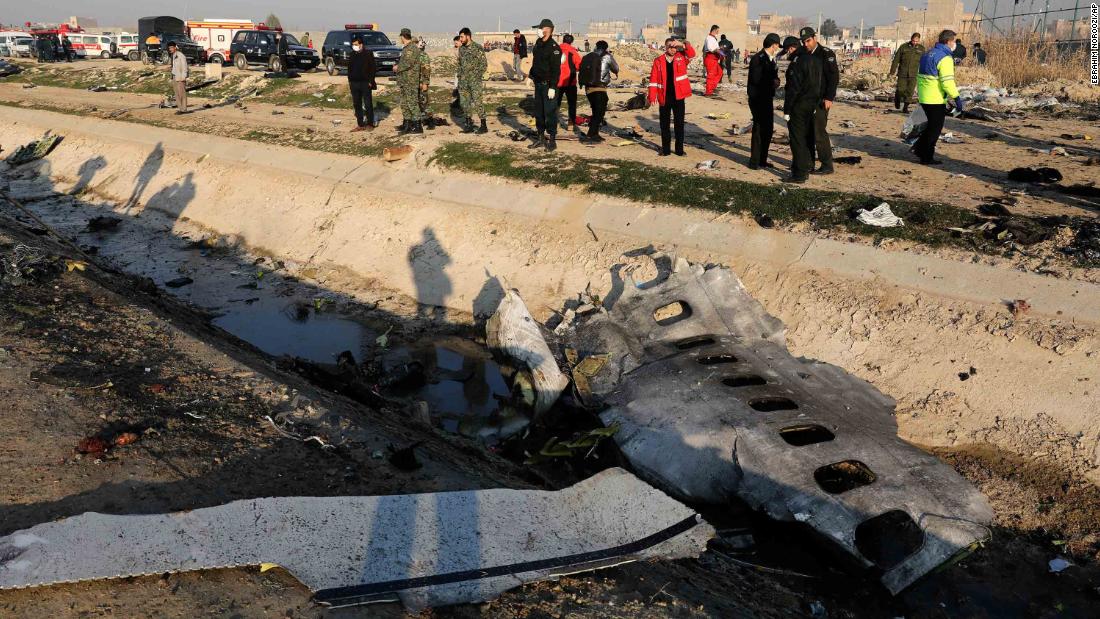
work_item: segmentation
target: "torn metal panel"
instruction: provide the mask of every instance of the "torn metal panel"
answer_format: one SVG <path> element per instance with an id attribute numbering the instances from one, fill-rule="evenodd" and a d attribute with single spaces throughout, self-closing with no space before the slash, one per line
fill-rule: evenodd
<path id="1" fill-rule="evenodd" d="M 487 600 L 527 582 L 649 558 L 697 557 L 714 533 L 693 511 L 621 469 L 611 469 L 558 492 L 503 489 L 379 497 L 273 498 L 238 501 L 216 507 L 161 515 L 108 515 L 91 513 L 43 524 L 0 538 L 0 590 L 59 583 L 273 563 L 285 568 L 315 593 L 319 601 L 340 605 L 399 599 L 410 609 Z"/>
<path id="2" fill-rule="evenodd" d="M 536 416 L 546 412 L 552 407 L 569 383 L 569 379 L 562 373 L 537 323 L 532 317 L 516 291 L 508 290 L 496 311 L 487 322 L 486 329 L 488 346 L 523 364 L 530 369 L 535 393 L 534 407 Z"/>
<path id="3" fill-rule="evenodd" d="M 607 315 L 598 315 L 578 326 L 574 342 L 580 353 L 612 352 L 607 371 L 588 379 L 593 395 L 609 408 L 600 415 L 604 423 L 622 425 L 614 439 L 640 475 L 682 499 L 720 503 L 738 497 L 775 518 L 808 524 L 869 567 L 875 565 L 884 571 L 882 581 L 895 594 L 968 545 L 986 537 L 992 512 L 984 496 L 945 463 L 899 439 L 893 413 L 895 402 L 868 384 L 837 367 L 791 356 L 785 345 L 783 325 L 752 298 L 728 269 L 695 267 L 679 259 L 664 282 L 640 287 L 632 281 Z M 913 530 L 904 544 L 890 546 L 908 527 Z"/>

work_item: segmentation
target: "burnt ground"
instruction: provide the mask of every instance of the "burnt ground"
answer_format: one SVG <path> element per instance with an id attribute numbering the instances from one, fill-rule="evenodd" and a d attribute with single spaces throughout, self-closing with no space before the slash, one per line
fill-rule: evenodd
<path id="1" fill-rule="evenodd" d="M 207 317 L 126 276 L 95 267 L 66 271 L 63 261 L 39 283 L 17 287 L 0 285 L 0 483 L 0 536 L 44 521 L 86 512 L 149 513 L 211 506 L 238 499 L 264 496 L 386 494 L 491 487 L 553 487 L 555 478 L 410 421 L 404 407 L 381 402 L 366 405 L 320 389 L 248 345 L 209 325 Z M 1100 572 L 1095 563 L 1100 499 L 1096 487 L 1033 462 L 1021 462 L 987 447 L 939 453 L 988 494 L 998 515 L 990 542 L 970 556 L 928 577 L 894 599 L 870 575 L 852 572 L 798 527 L 774 524 L 737 506 L 703 510 L 718 529 L 748 529 L 756 541 L 748 550 L 720 544 L 696 561 L 631 565 L 523 587 L 489 603 L 426 611 L 425 616 L 522 617 L 810 616 L 816 607 L 831 617 L 1030 617 L 1093 616 L 1100 599 Z M 18 617 L 152 616 L 189 618 L 199 613 L 238 617 L 402 616 L 396 604 L 328 611 L 310 602 L 309 592 L 284 571 L 250 568 L 95 582 L 0 593 L 0 615 Z M 332 412 L 311 426 L 289 427 L 301 436 L 316 434 L 342 445 L 330 450 L 280 434 L 264 419 L 304 407 L 297 393 Z M 71 251 L 0 216 L 0 253 L 22 243 L 49 254 L 78 259 Z M 399 471 L 377 452 L 414 443 L 423 468 L 413 473 Z M 109 445 L 123 433 L 134 433 L 135 442 L 99 453 L 77 454 L 94 437 Z M 1061 554 L 1079 564 L 1059 574 L 1049 574 L 1046 562 Z"/>

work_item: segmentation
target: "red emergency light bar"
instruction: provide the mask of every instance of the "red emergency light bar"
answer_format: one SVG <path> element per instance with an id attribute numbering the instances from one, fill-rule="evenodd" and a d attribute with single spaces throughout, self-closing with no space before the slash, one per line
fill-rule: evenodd
<path id="1" fill-rule="evenodd" d="M 255 28 L 256 30 L 279 31 L 280 33 L 283 29 L 280 27 L 270 27 L 265 24 L 261 22 Z"/>
<path id="2" fill-rule="evenodd" d="M 377 28 L 377 24 L 370 23 L 366 24 L 345 24 L 345 30 L 374 30 Z"/>

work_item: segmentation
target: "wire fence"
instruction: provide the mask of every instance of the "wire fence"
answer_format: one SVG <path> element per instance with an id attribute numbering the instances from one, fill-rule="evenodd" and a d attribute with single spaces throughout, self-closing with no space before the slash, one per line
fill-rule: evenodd
<path id="1" fill-rule="evenodd" d="M 1002 14 L 1001 0 L 979 0 L 972 19 L 967 21 L 965 25 L 970 34 L 983 34 L 1013 37 L 1024 35 L 1038 35 L 1040 43 L 1049 40 L 1061 43 L 1082 43 L 1089 40 L 1087 36 L 1091 3 L 1083 4 L 1076 0 L 1073 7 L 1049 8 L 1049 1 L 1043 10 L 1029 10 L 1019 11 L 1020 0 L 1003 0 L 1009 6 L 1006 13 Z M 1068 22 L 1069 37 L 1059 37 L 1059 22 Z M 1051 32 L 1050 25 L 1054 25 L 1054 33 Z"/>

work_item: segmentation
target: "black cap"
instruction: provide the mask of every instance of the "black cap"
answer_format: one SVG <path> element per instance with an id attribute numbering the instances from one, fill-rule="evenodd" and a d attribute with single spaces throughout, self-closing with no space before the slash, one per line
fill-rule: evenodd
<path id="1" fill-rule="evenodd" d="M 788 48 L 794 47 L 795 48 L 801 48 L 802 46 L 801 42 L 797 38 L 792 36 L 787 36 L 782 43 L 782 47 L 778 55 L 781 56 L 787 53 Z"/>
<path id="2" fill-rule="evenodd" d="M 769 33 L 764 40 L 763 47 L 767 48 L 772 45 L 776 45 L 781 44 L 781 40 L 778 34 L 774 33 Z"/>
<path id="3" fill-rule="evenodd" d="M 540 29 L 545 27 L 554 28 L 553 22 L 549 18 L 545 18 L 537 25 L 532 27 Z"/>
<path id="4" fill-rule="evenodd" d="M 812 27 L 807 26 L 801 29 L 799 33 L 799 40 L 803 41 L 807 40 L 816 36 L 816 33 Z"/>

